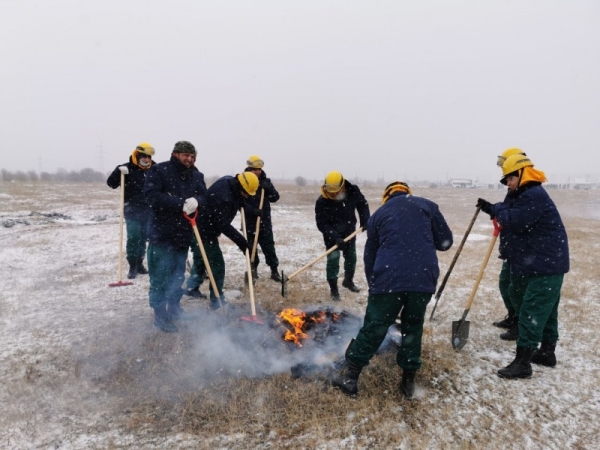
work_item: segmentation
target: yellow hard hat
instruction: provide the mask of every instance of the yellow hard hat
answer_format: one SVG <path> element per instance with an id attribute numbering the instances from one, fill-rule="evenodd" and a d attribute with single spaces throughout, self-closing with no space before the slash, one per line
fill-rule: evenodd
<path id="1" fill-rule="evenodd" d="M 256 155 L 252 155 L 248 158 L 247 163 L 247 167 L 255 169 L 262 169 L 264 165 L 264 161 L 258 156 Z"/>
<path id="2" fill-rule="evenodd" d="M 250 172 L 244 172 L 237 175 L 237 179 L 243 188 L 249 195 L 254 196 L 259 186 L 259 182 L 258 178 L 254 173 Z"/>
<path id="3" fill-rule="evenodd" d="M 139 153 L 141 153 L 147 155 L 151 157 L 155 154 L 155 149 L 147 142 L 142 142 L 137 146 L 135 150 Z"/>
<path id="4" fill-rule="evenodd" d="M 385 189 L 382 196 L 382 204 L 385 204 L 391 195 L 396 192 L 404 192 L 408 194 L 412 194 L 410 187 L 405 183 L 400 181 L 396 181 L 389 184 Z"/>
<path id="5" fill-rule="evenodd" d="M 507 158 L 502 167 L 504 177 L 512 173 L 517 171 L 522 168 L 529 166 L 533 167 L 534 166 L 533 162 L 526 156 L 517 154 L 511 156 Z"/>
<path id="6" fill-rule="evenodd" d="M 340 191 L 344 184 L 344 178 L 341 173 L 336 171 L 332 171 L 327 174 L 324 184 L 324 188 L 327 192 L 332 193 L 336 193 Z"/>
<path id="7" fill-rule="evenodd" d="M 508 148 L 499 156 L 498 157 L 497 166 L 502 167 L 507 158 L 514 155 L 526 155 L 527 154 L 520 149 L 518 148 Z"/>

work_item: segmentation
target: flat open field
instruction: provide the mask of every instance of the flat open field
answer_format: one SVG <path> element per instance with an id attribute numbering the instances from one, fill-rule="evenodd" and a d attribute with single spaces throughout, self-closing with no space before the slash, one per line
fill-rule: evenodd
<path id="1" fill-rule="evenodd" d="M 326 384 L 326 369 L 296 379 L 290 370 L 299 363 L 310 362 L 329 368 L 358 326 L 352 322 L 335 342 L 306 342 L 302 348 L 281 341 L 281 328 L 273 323 L 274 314 L 291 307 L 306 310 L 330 308 L 363 317 L 367 296 L 361 258 L 366 235 L 358 236 L 358 295 L 341 288 L 342 300 L 334 304 L 329 298 L 324 259 L 289 282 L 287 299 L 281 296 L 281 285 L 269 279 L 268 267 L 261 263 L 255 294 L 261 325 L 238 321 L 240 315 L 250 313 L 249 298 L 242 281 L 246 262 L 237 248 L 224 237 L 222 241 L 227 267 L 225 292 L 232 306 L 227 316 L 209 311 L 207 301 L 183 297 L 182 306 L 195 317 L 179 324 L 180 334 L 168 335 L 155 330 L 147 298 L 148 276 L 138 276 L 131 287 L 108 288 L 108 284 L 118 280 L 119 194 L 102 184 L 0 183 L 0 405 L 0 448 L 443 448 L 594 449 L 600 447 L 600 357 L 600 284 L 600 191 L 550 191 L 567 227 L 571 253 L 571 272 L 565 277 L 559 313 L 561 339 L 557 348 L 558 367 L 552 369 L 536 366 L 531 380 L 508 381 L 498 378 L 495 372 L 513 359 L 515 343 L 499 340 L 500 330 L 490 324 L 505 315 L 496 284 L 501 263 L 493 252 L 470 313 L 471 328 L 468 345 L 458 353 L 451 348 L 451 322 L 461 316 L 492 236 L 492 224 L 483 213 L 477 220 L 438 305 L 436 320 L 425 324 L 422 370 L 417 375 L 417 401 L 406 402 L 397 391 L 400 375 L 393 352 L 378 354 L 360 377 L 358 399 L 349 399 Z M 282 198 L 273 208 L 273 221 L 280 266 L 288 275 L 324 252 L 323 240 L 314 223 L 314 202 L 319 194 L 318 186 L 277 185 Z M 477 197 L 500 202 L 504 191 L 414 188 L 414 193 L 438 203 L 454 234 L 455 246 L 439 256 L 443 276 L 474 213 Z M 382 186 L 361 186 L 373 210 L 379 206 Z"/>

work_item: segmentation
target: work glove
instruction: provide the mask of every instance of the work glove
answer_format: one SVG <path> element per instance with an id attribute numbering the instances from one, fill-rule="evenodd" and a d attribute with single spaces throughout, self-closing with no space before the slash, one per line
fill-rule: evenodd
<path id="1" fill-rule="evenodd" d="M 123 165 L 122 165 L 118 167 L 121 173 L 125 175 L 127 175 L 129 174 L 129 170 L 127 166 Z"/>
<path id="2" fill-rule="evenodd" d="M 260 217 L 262 218 L 263 214 L 263 210 L 258 208 L 254 208 L 252 211 L 252 212 L 255 216 Z"/>
<path id="3" fill-rule="evenodd" d="M 493 205 L 489 202 L 484 199 L 480 198 L 479 197 L 477 202 L 476 207 L 481 207 L 481 210 L 492 218 L 494 217 L 493 209 Z"/>
<path id="4" fill-rule="evenodd" d="M 339 237 L 336 240 L 336 244 L 339 250 L 344 250 L 347 244 L 344 240 L 343 238 Z"/>
<path id="5" fill-rule="evenodd" d="M 183 206 L 183 211 L 188 215 L 189 215 L 193 214 L 196 210 L 198 206 L 198 203 L 196 199 L 192 197 L 186 199 Z"/>

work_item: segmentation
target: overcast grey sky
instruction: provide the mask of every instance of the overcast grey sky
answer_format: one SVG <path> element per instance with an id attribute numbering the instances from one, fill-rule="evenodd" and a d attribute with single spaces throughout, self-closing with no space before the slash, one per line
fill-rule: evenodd
<path id="1" fill-rule="evenodd" d="M 272 178 L 322 178 L 327 171 L 338 170 L 348 177 L 414 180 L 468 177 L 485 181 L 498 179 L 496 156 L 508 147 L 520 146 L 550 178 L 600 174 L 600 0 L 490 1 L 477 0 L 371 1 L 164 1 L 0 0 L 0 167 L 12 170 L 101 169 L 105 172 L 124 162 L 138 143 L 145 140 L 156 146 L 156 161 L 167 160 L 176 140 L 190 140 L 199 152 L 198 167 L 208 176 L 232 174 L 243 170 L 248 155 L 259 154 L 265 161 L 265 170 Z"/>

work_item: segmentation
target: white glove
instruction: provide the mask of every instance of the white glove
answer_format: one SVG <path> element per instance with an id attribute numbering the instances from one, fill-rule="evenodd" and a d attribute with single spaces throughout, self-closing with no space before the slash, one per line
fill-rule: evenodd
<path id="1" fill-rule="evenodd" d="M 121 173 L 125 175 L 127 175 L 129 174 L 129 170 L 127 166 L 123 165 L 122 165 L 118 167 Z"/>
<path id="2" fill-rule="evenodd" d="M 191 198 L 186 199 L 184 203 L 183 210 L 187 215 L 190 215 L 196 211 L 198 204 L 197 200 L 195 198 L 191 197 Z"/>

